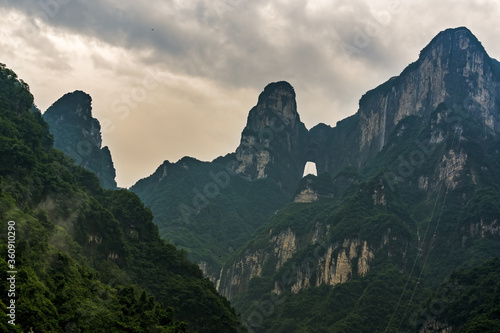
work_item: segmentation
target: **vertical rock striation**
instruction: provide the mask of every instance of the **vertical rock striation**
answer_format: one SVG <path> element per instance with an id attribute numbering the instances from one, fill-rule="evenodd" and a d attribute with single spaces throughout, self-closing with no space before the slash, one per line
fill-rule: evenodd
<path id="1" fill-rule="evenodd" d="M 236 150 L 235 157 L 237 161 L 235 171 L 243 177 L 249 180 L 263 179 L 269 176 L 280 179 L 286 187 L 289 180 L 296 182 L 301 176 L 306 160 L 305 156 L 306 148 L 304 144 L 307 140 L 307 131 L 298 114 L 294 88 L 288 83 L 283 81 L 269 84 L 259 96 L 257 105 L 250 110 L 245 128 L 242 133 L 240 144 Z"/>
<path id="2" fill-rule="evenodd" d="M 318 173 L 327 172 L 335 174 L 345 167 L 350 165 L 361 168 L 385 146 L 388 136 L 395 128 L 401 120 L 409 116 L 415 116 L 428 119 L 431 113 L 443 102 L 448 108 L 459 107 L 480 121 L 488 132 L 500 132 L 500 66 L 497 61 L 489 57 L 479 41 L 466 27 L 442 31 L 422 50 L 418 60 L 407 67 L 400 75 L 389 80 L 361 97 L 358 111 L 355 115 L 340 122 L 333 129 L 321 123 L 309 131 L 308 157 L 317 163 Z"/>

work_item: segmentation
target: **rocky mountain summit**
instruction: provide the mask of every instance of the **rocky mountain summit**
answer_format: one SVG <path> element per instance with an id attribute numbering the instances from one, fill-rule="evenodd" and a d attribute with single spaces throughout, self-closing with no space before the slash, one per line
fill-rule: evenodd
<path id="1" fill-rule="evenodd" d="M 270 173 L 276 177 L 295 180 L 301 176 L 306 157 L 306 147 L 304 143 L 307 139 L 307 130 L 304 124 L 300 121 L 300 117 L 297 111 L 296 96 L 293 88 L 289 83 L 281 81 L 269 84 L 260 95 L 256 106 L 251 109 L 248 116 L 247 124 L 242 133 L 240 144 L 236 150 L 235 156 L 237 163 L 235 172 L 249 180 L 266 178 Z"/>
<path id="2" fill-rule="evenodd" d="M 466 27 L 444 30 L 438 34 L 421 52 L 418 60 L 408 66 L 402 73 L 363 95 L 360 100 L 358 112 L 353 116 L 339 122 L 334 129 L 322 124 L 310 129 L 310 144 L 309 159 L 316 162 L 319 173 L 328 172 L 334 174 L 346 166 L 351 165 L 361 169 L 386 146 L 389 137 L 401 120 L 411 116 L 417 116 L 423 121 L 427 121 L 439 104 L 444 103 L 449 107 L 460 107 L 468 110 L 470 114 L 480 119 L 488 131 L 495 132 L 500 131 L 499 93 L 500 67 L 497 61 L 489 57 L 479 41 Z"/>
<path id="3" fill-rule="evenodd" d="M 58 100 L 50 107 L 46 110 L 43 116 L 45 120 L 50 126 L 50 131 L 54 138 L 54 146 L 72 157 L 77 165 L 79 165 L 96 174 L 99 178 L 103 187 L 113 189 L 118 187 L 115 180 L 116 173 L 108 146 L 102 147 L 101 127 L 99 121 L 92 116 L 91 96 L 81 90 L 66 94 Z"/>

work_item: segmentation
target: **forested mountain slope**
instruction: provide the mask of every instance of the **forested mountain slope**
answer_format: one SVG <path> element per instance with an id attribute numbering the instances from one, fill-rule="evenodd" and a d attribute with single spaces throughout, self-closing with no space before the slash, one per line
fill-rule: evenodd
<path id="1" fill-rule="evenodd" d="M 97 175 L 103 188 L 116 189 L 117 185 L 115 179 L 116 174 L 111 155 L 108 147 L 102 147 L 101 127 L 99 121 L 92 116 L 91 96 L 81 91 L 73 91 L 75 92 L 65 94 L 43 113 L 43 117 L 50 127 L 49 130 L 54 138 L 54 147 L 62 151 L 72 157 L 76 164 L 81 166 Z"/>
<path id="2" fill-rule="evenodd" d="M 33 100 L 28 85 L 18 78 L 14 72 L 2 64 L 0 70 L 0 214 L 2 229 L 0 243 L 0 300 L 1 329 L 6 332 L 124 332 L 237 332 L 241 327 L 238 318 L 226 299 L 219 295 L 210 281 L 204 278 L 199 268 L 188 260 L 186 254 L 160 238 L 151 213 L 134 193 L 123 190 L 115 191 L 102 189 L 96 175 L 76 165 L 68 156 L 53 148 L 53 140 L 47 124 L 38 111 L 32 108 Z M 15 231 L 15 258 L 9 257 L 14 245 L 8 246 L 8 220 Z M 15 271 L 15 289 L 6 278 L 12 275 L 7 271 Z M 15 303 L 15 318 L 10 307 L 13 299 Z M 15 326 L 9 324 L 7 320 L 14 320 Z M 11 288 L 16 293 L 9 296 Z"/>

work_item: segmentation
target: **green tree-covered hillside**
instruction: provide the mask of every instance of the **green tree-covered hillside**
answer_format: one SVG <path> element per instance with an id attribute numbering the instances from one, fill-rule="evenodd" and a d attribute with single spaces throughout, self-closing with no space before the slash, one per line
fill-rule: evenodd
<path id="1" fill-rule="evenodd" d="M 48 126 L 38 111 L 32 108 L 33 98 L 26 83 L 19 79 L 13 71 L 1 65 L 0 70 L 0 220 L 1 229 L 0 236 L 0 310 L 2 332 L 15 332 L 236 332 L 242 328 L 237 316 L 227 300 L 219 295 L 211 282 L 203 277 L 199 268 L 188 260 L 186 254 L 160 238 L 151 213 L 134 194 L 125 190 L 114 191 L 101 188 L 97 176 L 76 165 L 68 156 L 53 148 Z M 9 220 L 15 231 L 15 262 L 9 262 L 8 229 Z M 7 279 L 15 268 L 15 295 L 9 296 L 10 284 Z M 11 300 L 15 300 L 15 319 L 9 317 Z M 7 320 L 15 320 L 15 325 L 8 324 Z"/>

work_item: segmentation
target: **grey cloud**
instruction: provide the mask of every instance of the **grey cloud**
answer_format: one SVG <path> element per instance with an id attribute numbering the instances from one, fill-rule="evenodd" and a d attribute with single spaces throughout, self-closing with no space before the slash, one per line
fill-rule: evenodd
<path id="1" fill-rule="evenodd" d="M 97 38 L 112 45 L 123 47 L 136 52 L 151 48 L 154 52 L 142 61 L 163 64 L 190 75 L 208 77 L 229 85 L 245 86 L 254 88 L 264 80 L 274 80 L 284 76 L 301 78 L 312 83 L 319 81 L 341 86 L 336 82 L 340 79 L 338 67 L 365 64 L 373 70 L 383 71 L 398 61 L 403 54 L 397 51 L 398 44 L 406 41 L 406 34 L 412 33 L 411 23 L 402 27 L 399 22 L 402 17 L 408 17 L 408 10 L 423 12 L 430 2 L 402 1 L 398 13 L 391 12 L 393 0 L 379 1 L 379 13 L 389 13 L 389 22 L 382 22 L 384 17 L 370 11 L 369 2 L 360 0 L 348 1 L 341 0 L 331 1 L 325 9 L 314 13 L 308 12 L 308 1 L 295 1 L 279 2 L 228 0 L 175 2 L 171 1 L 153 1 L 141 2 L 126 0 L 119 2 L 109 1 L 57 0 L 27 0 L 22 2 L 9 2 L 10 6 L 34 16 L 44 8 L 49 8 L 48 24 Z M 463 6 L 469 16 L 476 12 L 493 12 L 497 6 L 494 1 L 452 2 L 448 1 L 432 4 L 432 11 L 436 13 L 462 12 L 458 7 Z M 274 21 L 265 15 L 265 7 L 275 8 L 276 17 Z M 354 49 L 353 59 L 348 59 L 344 53 L 346 44 Z M 420 17 L 421 22 L 429 21 L 434 26 L 435 14 Z M 437 27 L 429 35 L 434 35 L 444 27 Z M 56 4 L 62 2 L 57 9 L 55 5 L 40 6 L 40 4 Z M 273 25 L 278 22 L 279 26 L 273 29 Z M 416 55 L 405 62 L 413 61 Z"/>
<path id="2" fill-rule="evenodd" d="M 119 9 L 109 1 L 91 1 L 73 0 L 53 10 L 54 15 L 47 20 L 49 24 L 92 36 L 111 44 L 138 51 L 151 47 L 155 52 L 144 61 L 165 64 L 189 75 L 209 77 L 229 85 L 245 86 L 258 89 L 263 80 L 270 81 L 287 77 L 314 82 L 329 75 L 333 78 L 325 82 L 335 84 L 339 77 L 335 75 L 336 67 L 349 62 L 338 46 L 339 42 L 347 43 L 359 49 L 358 58 L 375 66 L 381 66 L 390 61 L 388 55 L 370 36 L 367 47 L 357 47 L 354 42 L 371 18 L 366 2 L 360 1 L 334 1 L 326 10 L 307 15 L 306 1 L 279 2 L 221 0 L 190 2 L 191 6 L 175 9 L 173 2 L 169 2 L 172 7 L 168 11 L 164 2 L 152 1 L 139 3 L 130 1 L 122 1 Z M 26 1 L 14 6 L 34 16 L 41 8 L 38 1 Z M 263 14 L 264 8 L 272 3 L 281 25 L 272 30 L 273 23 Z M 46 0 L 41 3 L 56 3 L 56 0 Z"/>
<path id="3" fill-rule="evenodd" d="M 44 22 L 59 31 L 82 35 L 88 39 L 115 46 L 132 55 L 136 66 L 159 67 L 175 75 L 205 79 L 223 88 L 228 95 L 240 88 L 255 91 L 255 98 L 268 82 L 287 79 L 296 89 L 301 117 L 309 127 L 322 120 L 331 125 L 356 111 L 358 101 L 362 94 L 401 72 L 405 66 L 417 59 L 420 50 L 441 30 L 462 25 L 468 26 L 483 43 L 490 55 L 500 57 L 500 46 L 497 42 L 500 30 L 496 23 L 500 8 L 497 0 L 444 0 L 439 2 L 428 0 L 300 0 L 277 1 L 251 0 L 157 0 L 142 1 L 122 0 L 38 0 L 10 1 L 0 0 L 0 7 L 17 10 L 29 16 L 32 22 L 43 9 L 40 4 L 52 4 Z M 29 40 L 41 54 L 39 59 L 54 70 L 69 71 L 73 65 L 70 59 L 47 40 L 42 33 Z M 97 53 L 91 56 L 92 65 L 99 70 L 106 69 L 119 80 L 127 74 L 121 64 L 108 64 L 112 59 L 102 57 Z M 193 90 L 183 93 L 194 103 L 198 101 Z M 351 58 L 344 53 L 346 45 L 354 52 Z M 218 112 L 207 108 L 207 112 Z M 172 93 L 178 92 L 169 88 Z"/>

